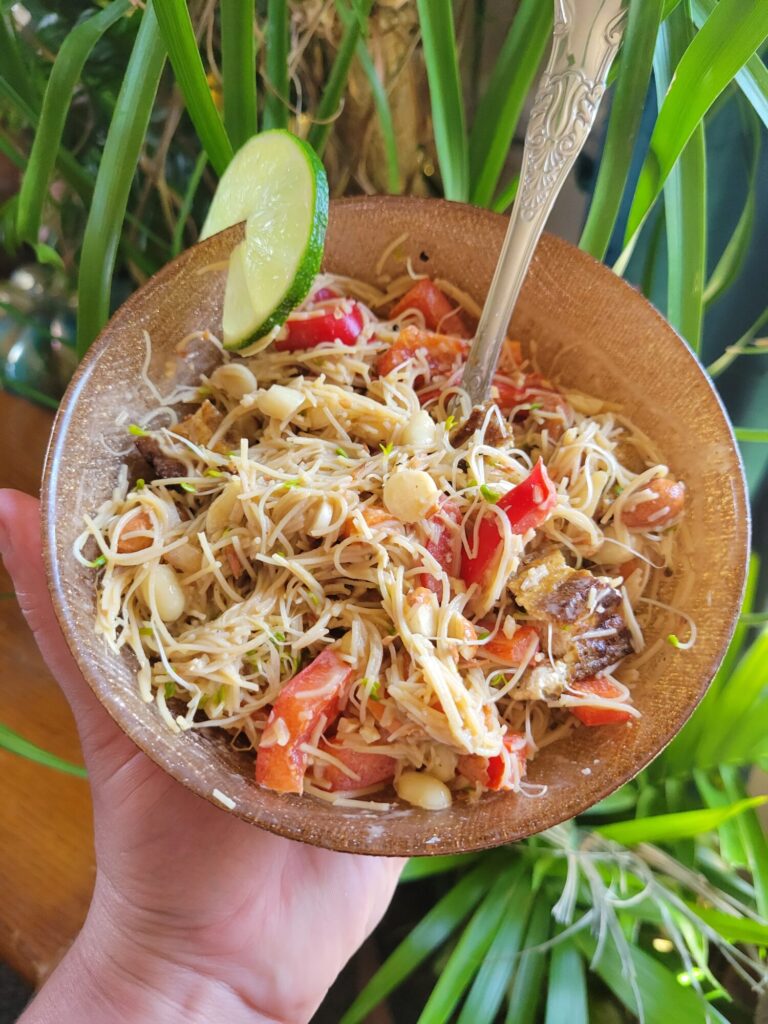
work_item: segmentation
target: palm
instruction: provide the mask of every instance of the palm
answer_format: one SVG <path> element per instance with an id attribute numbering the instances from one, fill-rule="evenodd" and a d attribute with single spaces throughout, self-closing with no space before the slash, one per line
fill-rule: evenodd
<path id="1" fill-rule="evenodd" d="M 263 832 L 218 809 L 183 788 L 149 760 L 118 729 L 87 687 L 60 633 L 50 602 L 41 559 L 37 501 L 19 493 L 0 493 L 0 521 L 11 541 L 3 544 L 5 560 L 36 640 L 70 701 L 77 720 L 93 792 L 99 888 L 117 915 L 122 929 L 131 929 L 152 954 L 213 975 L 253 1002 L 264 1001 L 265 967 L 270 965 L 273 1004 L 291 1003 L 290 982 L 275 976 L 275 965 L 301 966 L 303 988 L 319 995 L 379 919 L 391 896 L 402 862 L 339 854 L 298 844 Z"/>

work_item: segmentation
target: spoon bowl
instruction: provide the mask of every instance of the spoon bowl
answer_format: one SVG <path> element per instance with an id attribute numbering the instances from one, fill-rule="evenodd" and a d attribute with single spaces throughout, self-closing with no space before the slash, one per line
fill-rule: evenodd
<path id="1" fill-rule="evenodd" d="M 75 561 L 71 549 L 87 515 L 109 497 L 127 449 L 126 423 L 139 422 L 158 402 L 149 384 L 168 394 L 181 377 L 211 369 L 219 357 L 213 345 L 199 345 L 194 366 L 178 358 L 177 345 L 185 336 L 205 328 L 219 332 L 227 256 L 242 234 L 242 224 L 205 240 L 162 270 L 117 311 L 78 369 L 57 415 L 43 481 L 45 555 L 53 600 L 62 630 L 87 681 L 114 720 L 136 744 L 183 785 L 246 820 L 281 835 L 336 850 L 381 855 L 447 854 L 490 847 L 526 837 L 582 812 L 638 773 L 677 733 L 700 700 L 725 651 L 740 607 L 749 542 L 749 514 L 741 465 L 729 423 L 713 387 L 685 343 L 643 297 L 607 269 L 565 242 L 545 234 L 539 245 L 515 310 L 511 331 L 546 374 L 565 385 L 620 405 L 624 414 L 653 439 L 673 473 L 685 479 L 690 499 L 684 528 L 680 532 L 680 565 L 664 583 L 663 599 L 679 606 L 698 626 L 698 641 L 688 652 L 663 644 L 658 654 L 641 665 L 633 697 L 642 717 L 629 727 L 576 728 L 567 738 L 544 749 L 530 766 L 528 781 L 548 787 L 542 797 L 497 793 L 435 813 L 396 803 L 389 812 L 355 810 L 262 789 L 253 783 L 254 755 L 233 750 L 228 735 L 211 729 L 172 735 L 152 705 L 140 701 L 131 654 L 116 655 L 94 631 L 95 575 Z M 375 282 L 379 273 L 400 274 L 408 257 L 417 271 L 454 282 L 482 306 L 508 222 L 499 215 L 444 201 L 397 198 L 362 198 L 333 202 L 325 250 L 325 269 Z M 670 631 L 670 620 L 660 611 L 647 632 L 650 642 Z M 145 331 L 151 338 L 151 356 L 146 367 Z M 389 246 L 391 250 L 382 268 L 377 264 Z"/>

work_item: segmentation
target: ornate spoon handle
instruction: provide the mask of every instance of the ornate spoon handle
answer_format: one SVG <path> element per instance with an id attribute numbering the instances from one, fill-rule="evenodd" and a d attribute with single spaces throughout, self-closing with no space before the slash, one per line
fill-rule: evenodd
<path id="1" fill-rule="evenodd" d="M 604 91 L 607 74 L 622 38 L 626 13 L 626 0 L 555 0 L 555 20 L 552 53 L 537 90 L 526 134 L 520 184 L 501 253 L 461 382 L 475 406 L 487 399 L 507 327 L 535 249 L 556 198 L 591 129 Z"/>

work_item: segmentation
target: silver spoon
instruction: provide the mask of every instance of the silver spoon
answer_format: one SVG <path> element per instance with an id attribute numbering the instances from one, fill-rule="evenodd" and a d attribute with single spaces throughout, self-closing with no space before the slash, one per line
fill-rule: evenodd
<path id="1" fill-rule="evenodd" d="M 605 89 L 606 78 L 621 41 L 626 17 L 626 0 L 555 0 L 554 36 L 551 54 L 536 94 L 527 129 L 519 188 L 504 242 L 463 375 L 462 387 L 467 391 L 474 407 L 487 400 L 509 321 L 539 239 L 558 194 L 590 132 Z"/>

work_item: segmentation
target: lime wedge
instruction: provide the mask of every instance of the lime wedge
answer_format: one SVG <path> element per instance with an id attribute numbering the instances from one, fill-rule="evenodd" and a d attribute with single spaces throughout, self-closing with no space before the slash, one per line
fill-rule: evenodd
<path id="1" fill-rule="evenodd" d="M 222 177 L 203 228 L 203 238 L 246 219 L 245 240 L 232 252 L 226 287 L 223 320 L 224 345 L 231 349 L 241 348 L 283 323 L 291 311 L 305 298 L 320 267 L 328 213 L 328 189 L 326 175 L 320 160 L 308 144 L 281 129 L 257 134 L 239 150 Z"/>

